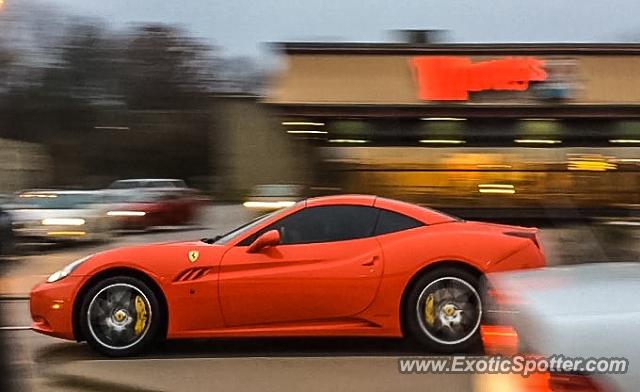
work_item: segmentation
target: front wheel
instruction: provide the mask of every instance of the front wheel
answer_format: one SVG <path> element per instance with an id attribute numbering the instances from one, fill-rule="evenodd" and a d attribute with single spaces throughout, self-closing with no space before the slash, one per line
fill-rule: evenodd
<path id="1" fill-rule="evenodd" d="M 94 349 L 104 355 L 118 357 L 138 354 L 155 341 L 158 334 L 161 319 L 159 302 L 151 289 L 141 280 L 127 276 L 110 277 L 102 281 L 89 290 L 83 301 L 80 311 L 80 326 L 87 343 Z"/>
<path id="2" fill-rule="evenodd" d="M 418 279 L 410 289 L 405 305 L 405 321 L 408 331 L 413 338 L 430 350 L 443 353 L 450 353 L 467 352 L 480 344 L 479 328 L 483 311 L 481 297 L 479 293 L 479 281 L 476 276 L 464 270 L 452 267 L 446 267 L 429 272 Z"/>

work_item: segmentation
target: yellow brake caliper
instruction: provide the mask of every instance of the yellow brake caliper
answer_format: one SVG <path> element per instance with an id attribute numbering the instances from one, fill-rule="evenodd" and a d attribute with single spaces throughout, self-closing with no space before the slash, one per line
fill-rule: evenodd
<path id="1" fill-rule="evenodd" d="M 144 331 L 147 321 L 147 312 L 145 304 L 141 296 L 135 296 L 135 307 L 137 315 L 136 322 L 134 330 L 136 335 L 139 336 Z"/>
<path id="2" fill-rule="evenodd" d="M 424 311 L 425 315 L 425 319 L 427 323 L 429 326 L 433 326 L 433 325 L 435 321 L 434 302 L 434 298 L 433 294 L 430 294 L 427 298 L 425 305 Z"/>

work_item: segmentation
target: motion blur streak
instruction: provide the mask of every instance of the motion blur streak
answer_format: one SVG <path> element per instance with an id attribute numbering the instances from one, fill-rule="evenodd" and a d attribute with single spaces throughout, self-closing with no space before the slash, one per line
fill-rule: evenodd
<path id="1" fill-rule="evenodd" d="M 295 204 L 295 202 L 285 201 L 263 202 L 252 201 L 248 201 L 243 203 L 244 206 L 248 208 L 271 209 L 278 209 L 282 208 L 289 207 Z"/>
<path id="2" fill-rule="evenodd" d="M 84 225 L 86 221 L 83 219 L 61 218 L 48 218 L 43 220 L 42 219 L 42 224 L 45 225 L 63 225 L 76 226 L 80 226 Z"/>
<path id="3" fill-rule="evenodd" d="M 613 304 L 601 295 L 605 293 L 612 298 L 622 298 L 637 292 L 640 275 L 640 263 L 601 263 L 540 269 L 527 272 L 511 272 L 488 275 L 489 292 L 486 324 L 483 328 L 483 342 L 489 352 L 512 355 L 515 348 L 521 355 L 550 356 L 555 355 L 580 357 L 585 360 L 576 368 L 566 368 L 562 365 L 545 369 L 549 378 L 549 389 L 534 388 L 526 378 L 518 379 L 518 390 L 585 391 L 635 391 L 640 373 L 631 366 L 623 368 L 616 367 L 623 363 L 629 364 L 639 360 L 636 325 L 640 314 L 636 303 Z M 513 340 L 500 341 L 493 333 L 501 330 L 514 335 Z M 602 335 L 602 323 L 615 330 L 615 334 Z M 608 356 L 610 364 L 596 362 Z"/>
<path id="4" fill-rule="evenodd" d="M 87 232 L 81 231 L 50 231 L 52 232 L 47 232 L 47 235 L 52 236 L 85 236 Z"/>
<path id="5" fill-rule="evenodd" d="M 613 139 L 609 140 L 610 143 L 614 143 L 631 144 L 640 144 L 640 139 Z"/>
<path id="6" fill-rule="evenodd" d="M 326 124 L 322 122 L 295 122 L 291 121 L 293 122 L 282 122 L 282 125 L 289 126 L 323 126 Z"/>
<path id="7" fill-rule="evenodd" d="M 108 211 L 107 214 L 109 216 L 144 216 L 147 214 L 143 211 Z"/>
<path id="8" fill-rule="evenodd" d="M 429 144 L 427 143 L 440 144 L 463 144 L 466 142 L 463 140 L 457 140 L 449 139 L 451 140 L 443 139 L 422 139 L 418 142 Z"/>
<path id="9" fill-rule="evenodd" d="M 517 139 L 513 140 L 517 143 L 530 144 L 559 144 L 563 142 L 559 140 L 539 139 Z"/>

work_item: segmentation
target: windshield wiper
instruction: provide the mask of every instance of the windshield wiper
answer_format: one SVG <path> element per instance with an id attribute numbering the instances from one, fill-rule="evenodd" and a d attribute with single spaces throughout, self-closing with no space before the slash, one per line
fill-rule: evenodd
<path id="1" fill-rule="evenodd" d="M 213 244 L 221 238 L 222 238 L 222 235 L 217 235 L 211 238 L 203 238 L 199 241 L 209 244 Z"/>

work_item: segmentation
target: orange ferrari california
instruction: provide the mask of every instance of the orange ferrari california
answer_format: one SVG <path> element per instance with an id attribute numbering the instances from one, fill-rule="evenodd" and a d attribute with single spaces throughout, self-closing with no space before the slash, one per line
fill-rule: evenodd
<path id="1" fill-rule="evenodd" d="M 139 353 L 160 339 L 298 336 L 345 336 L 409 337 L 435 352 L 463 352 L 478 343 L 483 310 L 480 282 L 485 273 L 544 266 L 545 259 L 536 229 L 465 221 L 419 206 L 374 196 L 344 195 L 309 199 L 257 219 L 221 236 L 200 241 L 158 244 L 121 248 L 85 257 L 70 264 L 34 288 L 31 294 L 33 330 L 60 338 L 87 342 L 94 349 L 108 356 L 125 356 Z"/>

